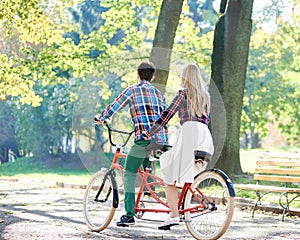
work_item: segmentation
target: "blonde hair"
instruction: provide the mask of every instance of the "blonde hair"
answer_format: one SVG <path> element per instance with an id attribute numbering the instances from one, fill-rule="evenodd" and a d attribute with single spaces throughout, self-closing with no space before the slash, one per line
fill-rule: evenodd
<path id="1" fill-rule="evenodd" d="M 187 101 L 188 111 L 191 117 L 196 115 L 200 117 L 210 111 L 210 96 L 206 88 L 205 82 L 202 79 L 199 67 L 195 64 L 188 64 L 183 68 L 181 76 L 181 87 L 187 89 Z"/>

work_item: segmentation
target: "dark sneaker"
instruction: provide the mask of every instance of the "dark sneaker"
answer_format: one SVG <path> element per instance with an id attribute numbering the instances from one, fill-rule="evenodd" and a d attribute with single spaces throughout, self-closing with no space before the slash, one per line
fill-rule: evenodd
<path id="1" fill-rule="evenodd" d="M 117 222 L 117 226 L 121 226 L 124 227 L 132 225 L 136 224 L 135 223 L 134 217 L 129 217 L 125 215 L 121 216 L 121 217 L 119 222 Z"/>

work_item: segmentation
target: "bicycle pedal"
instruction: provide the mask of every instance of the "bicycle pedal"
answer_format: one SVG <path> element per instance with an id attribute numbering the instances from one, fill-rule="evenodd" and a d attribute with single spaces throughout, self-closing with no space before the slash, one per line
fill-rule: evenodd
<path id="1" fill-rule="evenodd" d="M 191 220 L 180 219 L 180 222 L 191 222 Z"/>

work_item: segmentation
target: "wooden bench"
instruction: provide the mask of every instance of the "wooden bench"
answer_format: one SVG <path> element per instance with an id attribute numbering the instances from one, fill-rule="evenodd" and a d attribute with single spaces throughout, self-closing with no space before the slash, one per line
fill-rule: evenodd
<path id="1" fill-rule="evenodd" d="M 286 213 L 290 213 L 290 204 L 295 200 L 300 197 L 300 154 L 298 153 L 293 154 L 281 153 L 263 153 L 256 162 L 255 170 L 253 179 L 256 180 L 256 184 L 234 184 L 235 189 L 240 190 L 252 190 L 256 192 L 257 199 L 253 207 L 252 213 L 252 217 L 254 217 L 254 213 L 258 205 L 262 205 L 261 201 L 263 196 L 271 192 L 276 193 L 280 193 L 279 200 L 279 205 L 283 208 L 282 217 L 282 221 L 284 221 L 284 217 Z"/>

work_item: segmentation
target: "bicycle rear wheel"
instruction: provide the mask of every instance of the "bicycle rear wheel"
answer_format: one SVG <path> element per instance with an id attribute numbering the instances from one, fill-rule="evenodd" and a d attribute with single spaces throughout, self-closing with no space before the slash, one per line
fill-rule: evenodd
<path id="1" fill-rule="evenodd" d="M 114 215 L 118 202 L 118 194 L 116 181 L 112 175 L 108 174 L 106 170 L 101 170 L 95 173 L 89 182 L 85 191 L 83 205 L 83 211 L 84 219 L 86 224 L 92 231 L 96 231 L 98 232 L 104 230 L 110 223 Z"/>
<path id="2" fill-rule="evenodd" d="M 225 180 L 219 173 L 212 171 L 208 171 L 202 173 L 197 176 L 191 186 L 196 197 L 193 194 L 189 189 L 186 193 L 184 204 L 184 209 L 196 207 L 194 209 L 184 214 L 188 231 L 197 239 L 205 240 L 212 239 L 217 239 L 225 233 L 232 219 L 234 208 L 234 198 L 230 196 L 230 194 Z M 198 207 L 204 204 L 204 207 Z"/>

